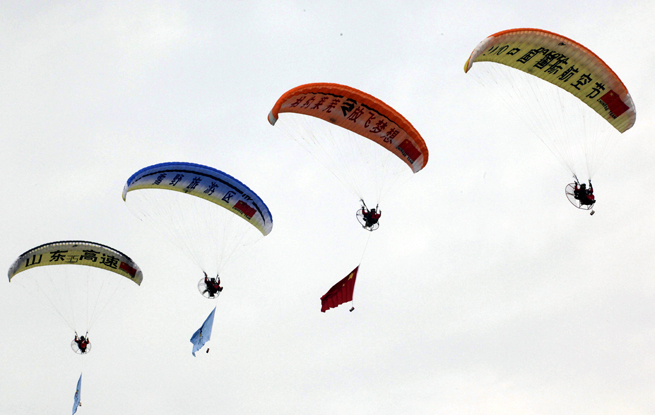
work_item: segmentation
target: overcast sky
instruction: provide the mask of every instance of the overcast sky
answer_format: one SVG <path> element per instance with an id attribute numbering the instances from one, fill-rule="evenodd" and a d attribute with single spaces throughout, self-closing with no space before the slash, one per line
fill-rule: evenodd
<path id="1" fill-rule="evenodd" d="M 655 4 L 651 1 L 453 2 L 405 1 L 42 2 L 4 1 L 0 6 L 0 157 L 5 188 L 0 261 L 7 270 L 21 252 L 50 241 L 76 239 L 100 242 L 128 254 L 143 270 L 144 280 L 110 304 L 93 327 L 93 351 L 83 358 L 70 351 L 71 331 L 51 308 L 12 282 L 0 287 L 0 414 L 70 414 L 78 375 L 83 372 L 81 414 L 654 414 L 655 408 L 654 214 L 647 197 L 654 192 L 653 101 L 652 95 Z M 530 26 L 563 34 L 593 50 L 622 78 L 637 107 L 637 123 L 620 138 L 593 180 L 598 201 L 594 217 L 571 206 L 563 192 L 571 177 L 540 141 L 490 97 L 488 91 L 464 73 L 463 65 L 476 44 L 497 31 Z M 283 92 L 310 81 L 341 83 L 370 93 L 401 112 L 423 136 L 431 153 L 428 165 L 385 199 L 380 229 L 370 236 L 356 285 L 354 313 L 345 305 L 321 314 L 319 297 L 358 264 L 369 236 L 353 218 L 359 202 L 310 155 L 267 123 L 267 114 Z M 196 286 L 200 271 L 190 260 L 134 216 L 120 197 L 126 178 L 143 167 L 172 160 L 210 165 L 243 181 L 266 202 L 274 218 L 274 230 L 243 255 L 240 275 L 224 279 L 225 290 L 216 303 L 199 296 Z M 189 338 L 217 304 L 211 351 L 192 356 Z"/>

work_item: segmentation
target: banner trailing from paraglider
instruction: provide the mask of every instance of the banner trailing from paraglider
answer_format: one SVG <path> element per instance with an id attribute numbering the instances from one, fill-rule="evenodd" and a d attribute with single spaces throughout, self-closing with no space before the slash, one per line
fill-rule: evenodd
<path id="1" fill-rule="evenodd" d="M 358 266 L 347 276 L 332 287 L 330 289 L 326 294 L 321 297 L 321 303 L 322 305 L 321 312 L 324 312 L 331 308 L 335 308 L 340 305 L 347 302 L 352 301 L 354 289 L 359 266 Z"/>
<path id="2" fill-rule="evenodd" d="M 38 246 L 22 254 L 11 266 L 8 273 L 9 281 L 18 273 L 35 267 L 53 265 L 84 265 L 104 269 L 123 276 L 140 285 L 142 281 L 142 273 L 137 264 L 124 254 L 102 244 L 84 241 L 59 241 Z"/>
<path id="3" fill-rule="evenodd" d="M 424 141 L 418 132 L 402 115 L 380 100 L 362 91 L 343 85 L 327 83 L 313 83 L 299 86 L 288 91 L 280 97 L 269 114 L 268 119 L 273 126 L 277 121 L 280 113 L 288 112 L 309 115 L 326 121 L 354 132 L 375 142 L 393 153 L 407 164 L 415 173 L 421 170 L 428 162 L 428 150 Z"/>
<path id="4" fill-rule="evenodd" d="M 140 170 L 130 177 L 124 187 L 122 197 L 126 200 L 128 192 L 140 189 L 163 189 L 181 192 L 207 200 L 226 209 L 230 210 L 250 223 L 264 235 L 268 235 L 271 231 L 273 226 L 273 220 L 270 212 L 262 200 L 248 187 L 233 177 L 219 170 L 210 167 L 197 164 L 180 162 L 171 162 L 153 165 Z"/>
<path id="5" fill-rule="evenodd" d="M 211 336 L 216 308 L 216 306 L 206 319 L 202 326 L 191 336 L 190 342 L 193 344 L 192 351 L 193 356 L 195 357 L 196 352 L 200 350 L 204 345 L 207 342 L 211 339 Z"/>
<path id="6" fill-rule="evenodd" d="M 72 415 L 75 415 L 79 406 L 81 406 L 81 385 L 82 375 L 81 373 L 77 383 L 76 390 L 74 397 L 74 402 L 72 410 Z"/>
<path id="7" fill-rule="evenodd" d="M 490 36 L 479 44 L 471 54 L 465 65 L 465 72 L 469 71 L 475 62 L 493 62 L 509 66 L 542 79 L 571 93 L 599 114 L 622 134 L 634 125 L 636 118 L 635 106 L 627 89 L 623 83 L 609 66 L 590 50 L 575 41 L 554 33 L 538 29 L 513 29 L 500 32 Z"/>

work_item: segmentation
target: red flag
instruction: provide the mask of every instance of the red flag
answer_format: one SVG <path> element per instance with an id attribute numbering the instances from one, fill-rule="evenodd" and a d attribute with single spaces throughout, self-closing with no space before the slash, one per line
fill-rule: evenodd
<path id="1" fill-rule="evenodd" d="M 400 152 L 407 157 L 409 161 L 414 162 L 422 153 L 412 144 L 410 140 L 406 139 L 397 147 Z"/>
<path id="2" fill-rule="evenodd" d="M 628 110 L 629 108 L 613 90 L 611 90 L 604 95 L 599 99 L 606 104 L 611 112 L 617 117 L 618 117 Z"/>
<path id="3" fill-rule="evenodd" d="M 324 312 L 330 308 L 334 308 L 346 302 L 352 301 L 355 283 L 358 270 L 358 265 L 351 273 L 332 287 L 330 289 L 326 294 L 321 297 L 321 301 L 322 305 L 321 312 Z"/>
<path id="4" fill-rule="evenodd" d="M 125 262 L 121 262 L 119 268 L 127 273 L 128 273 L 133 279 L 136 274 L 137 270 L 126 263 Z"/>
<path id="5" fill-rule="evenodd" d="M 235 209 L 241 212 L 249 219 L 251 219 L 254 214 L 256 213 L 256 209 L 250 206 L 245 202 L 241 200 L 240 200 L 235 204 L 234 209 Z"/>

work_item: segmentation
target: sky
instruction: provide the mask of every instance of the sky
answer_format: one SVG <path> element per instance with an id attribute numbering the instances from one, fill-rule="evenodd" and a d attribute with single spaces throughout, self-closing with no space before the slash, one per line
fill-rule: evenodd
<path id="1" fill-rule="evenodd" d="M 125 252 L 142 268 L 144 280 L 111 303 L 93 327 L 92 352 L 82 357 L 70 351 L 71 331 L 51 308 L 12 282 L 0 285 L 0 414 L 70 413 L 78 377 L 83 372 L 81 414 L 523 414 L 653 414 L 655 410 L 655 346 L 653 209 L 644 196 L 654 192 L 651 137 L 655 107 L 652 94 L 655 5 L 649 1 L 518 1 L 450 2 L 405 1 L 41 2 L 6 1 L 0 5 L 0 102 L 1 172 L 5 183 L 0 260 L 7 270 L 21 253 L 42 243 L 70 239 L 95 241 Z M 601 57 L 627 85 L 637 109 L 637 124 L 619 138 L 593 180 L 598 202 L 594 216 L 570 206 L 562 190 L 572 179 L 547 148 L 462 69 L 470 53 L 485 37 L 502 30 L 523 27 L 545 28 L 580 42 Z M 354 221 L 359 201 L 294 141 L 287 139 L 267 122 L 267 114 L 284 91 L 309 82 L 341 83 L 370 93 L 402 113 L 423 136 L 431 153 L 428 165 L 385 197 L 380 229 L 369 235 Z M 225 289 L 217 301 L 204 300 L 195 288 L 201 272 L 183 253 L 134 216 L 120 197 L 127 178 L 142 167 L 172 160 L 210 165 L 243 181 L 265 201 L 274 217 L 274 229 L 239 258 L 239 273 L 223 280 Z M 361 262 L 352 314 L 348 304 L 321 314 L 319 297 Z M 189 339 L 216 305 L 217 309 L 209 352 L 192 357 Z"/>

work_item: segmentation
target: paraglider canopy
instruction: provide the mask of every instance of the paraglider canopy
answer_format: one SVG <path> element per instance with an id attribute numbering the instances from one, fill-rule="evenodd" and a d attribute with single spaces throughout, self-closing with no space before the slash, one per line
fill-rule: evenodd
<path id="1" fill-rule="evenodd" d="M 141 270 L 128 256 L 110 247 L 97 243 L 85 241 L 59 241 L 41 245 L 31 249 L 20 255 L 9 269 L 8 276 L 10 281 L 19 273 L 35 267 L 58 265 L 84 265 L 103 269 L 117 274 L 127 278 L 139 285 L 141 284 L 143 278 Z"/>
<path id="2" fill-rule="evenodd" d="M 281 113 L 286 112 L 303 114 L 318 118 L 352 131 L 375 142 L 393 153 L 409 166 L 415 174 L 427 165 L 429 153 L 426 144 L 416 129 L 402 115 L 382 101 L 364 92 L 348 86 L 331 83 L 313 83 L 299 86 L 288 91 L 280 97 L 269 114 L 268 119 L 271 125 L 275 125 Z"/>
<path id="3" fill-rule="evenodd" d="M 168 162 L 145 167 L 129 177 L 123 189 L 122 197 L 134 215 L 153 227 L 197 264 L 203 272 L 211 277 L 222 275 L 225 267 L 235 262 L 236 253 L 270 233 L 273 227 L 273 219 L 270 211 L 262 199 L 246 185 L 229 174 L 208 166 L 184 162 Z"/>
<path id="4" fill-rule="evenodd" d="M 634 125 L 636 118 L 635 106 L 625 85 L 608 65 L 591 51 L 582 45 L 566 37 L 540 29 L 512 29 L 493 34 L 479 44 L 471 54 L 464 67 L 465 72 L 469 71 L 475 62 L 492 62 L 508 66 L 532 75 L 561 88 L 574 95 L 604 118 L 622 134 Z"/>
<path id="5" fill-rule="evenodd" d="M 122 197 L 125 202 L 128 192 L 140 189 L 163 189 L 181 192 L 204 199 L 229 210 L 248 221 L 264 235 L 268 235 L 272 229 L 273 223 L 271 214 L 264 202 L 249 188 L 233 177 L 219 170 L 210 167 L 192 163 L 176 162 L 168 162 L 154 165 L 141 169 L 130 177 L 124 187 Z"/>
<path id="6" fill-rule="evenodd" d="M 122 197 L 126 202 L 128 192 L 140 189 L 163 189 L 181 192 L 204 199 L 229 210 L 248 221 L 264 235 L 268 235 L 272 229 L 273 223 L 271 214 L 264 202 L 249 188 L 233 177 L 219 170 L 206 166 L 192 163 L 178 162 L 171 162 L 153 165 L 142 169 L 132 175 L 127 181 L 124 187 Z"/>
<path id="7" fill-rule="evenodd" d="M 635 105 L 625 85 L 613 70 L 599 57 L 583 45 L 559 34 L 539 29 L 521 28 L 498 32 L 485 39 L 473 50 L 464 67 L 464 71 L 493 92 L 492 103 L 503 102 L 511 112 L 506 121 L 519 118 L 548 148 L 573 177 L 584 177 L 591 179 L 608 155 L 620 136 L 634 125 L 636 118 Z"/>
<path id="8" fill-rule="evenodd" d="M 37 299 L 46 299 L 53 309 L 76 334 L 76 338 L 71 345 L 74 351 L 84 353 L 90 350 L 88 334 L 92 326 L 113 299 L 118 298 L 117 294 L 133 284 L 140 285 L 143 279 L 142 271 L 134 261 L 122 252 L 102 244 L 86 241 L 72 240 L 74 241 L 60 241 L 43 244 L 29 250 L 19 256 L 9 269 L 8 274 L 9 281 L 23 288 Z M 77 336 L 78 332 L 86 334 L 81 338 Z"/>
<path id="9" fill-rule="evenodd" d="M 428 163 L 429 155 L 426 143 L 413 125 L 395 109 L 370 94 L 348 86 L 332 83 L 312 83 L 295 87 L 284 93 L 273 106 L 268 116 L 268 121 L 286 136 L 294 140 L 323 165 L 359 200 L 363 200 L 372 205 L 380 204 L 383 198 L 393 189 L 399 187 L 415 173 L 421 171 Z"/>

